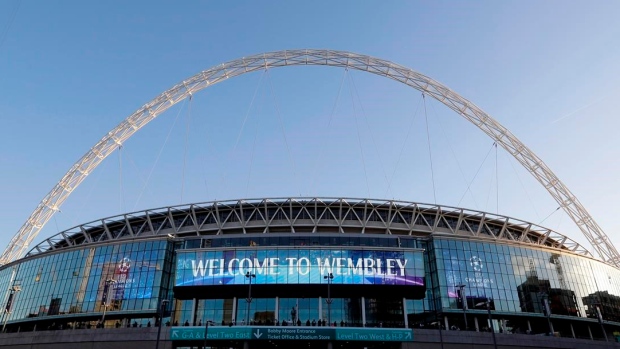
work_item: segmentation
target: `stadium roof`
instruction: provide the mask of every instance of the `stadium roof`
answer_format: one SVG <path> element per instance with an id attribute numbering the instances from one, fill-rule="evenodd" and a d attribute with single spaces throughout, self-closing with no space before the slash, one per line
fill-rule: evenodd
<path id="1" fill-rule="evenodd" d="M 350 198 L 298 198 L 248 199 L 199 203 L 165 207 L 123 214 L 82 224 L 52 236 L 35 246 L 27 253 L 27 257 L 50 251 L 110 241 L 162 236 L 183 237 L 218 236 L 230 234 L 301 233 L 366 233 L 421 237 L 446 235 L 455 237 L 487 239 L 556 249 L 592 257 L 591 253 L 577 242 L 564 235 L 552 230 L 532 223 L 501 215 L 461 208 L 403 201 Z"/>

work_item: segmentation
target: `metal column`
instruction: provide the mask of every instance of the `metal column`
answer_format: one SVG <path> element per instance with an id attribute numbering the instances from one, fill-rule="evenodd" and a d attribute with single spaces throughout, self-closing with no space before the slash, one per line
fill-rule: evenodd
<path id="1" fill-rule="evenodd" d="M 236 315 L 237 307 L 237 297 L 233 297 L 232 312 L 232 318 L 231 320 L 234 325 L 236 325 L 237 319 L 237 313 Z"/>
<path id="2" fill-rule="evenodd" d="M 531 324 L 529 320 L 527 320 L 528 329 L 531 334 L 532 331 Z"/>
<path id="3" fill-rule="evenodd" d="M 409 328 L 408 319 L 407 303 L 405 302 L 407 302 L 406 298 L 403 297 L 403 312 L 405 328 Z"/>
<path id="4" fill-rule="evenodd" d="M 366 327 L 366 316 L 365 301 L 365 297 L 361 297 L 361 301 L 362 317 L 362 326 L 365 327 Z"/>
<path id="5" fill-rule="evenodd" d="M 190 318 L 191 319 L 190 324 L 191 324 L 195 326 L 196 324 L 196 317 L 197 303 L 197 299 L 195 298 L 193 298 L 192 303 L 192 310 Z"/>

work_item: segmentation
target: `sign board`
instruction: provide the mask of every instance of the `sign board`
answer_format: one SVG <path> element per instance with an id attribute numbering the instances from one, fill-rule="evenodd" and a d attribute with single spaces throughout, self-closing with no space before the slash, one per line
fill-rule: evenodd
<path id="1" fill-rule="evenodd" d="M 384 250 L 372 249 L 327 249 L 309 248 L 293 249 L 285 248 L 275 249 L 254 248 L 244 249 L 182 251 L 177 252 L 175 279 L 175 286 L 241 285 L 250 283 L 250 279 L 246 275 L 252 274 L 252 284 L 337 284 L 358 285 L 362 284 L 424 286 L 425 275 L 422 251 L 401 249 Z M 333 275 L 329 280 L 325 279 L 325 275 Z"/>
<path id="2" fill-rule="evenodd" d="M 310 340 L 343 341 L 395 342 L 413 342 L 413 331 L 409 329 L 391 328 L 367 328 L 343 327 L 275 326 L 208 326 L 207 340 L 273 340 L 306 341 Z M 170 340 L 205 340 L 205 327 L 190 326 L 171 327 Z"/>
<path id="3" fill-rule="evenodd" d="M 335 328 L 336 334 L 336 340 L 357 341 L 386 341 L 409 342 L 413 342 L 413 331 L 410 329 L 394 329 L 372 328 Z"/>
<path id="4" fill-rule="evenodd" d="M 252 339 L 251 331 L 252 327 L 236 326 L 232 327 L 222 326 L 208 326 L 207 339 L 210 340 L 248 340 Z M 205 332 L 205 327 L 201 326 L 188 326 L 184 327 L 172 327 L 170 338 L 172 340 L 204 340 Z"/>

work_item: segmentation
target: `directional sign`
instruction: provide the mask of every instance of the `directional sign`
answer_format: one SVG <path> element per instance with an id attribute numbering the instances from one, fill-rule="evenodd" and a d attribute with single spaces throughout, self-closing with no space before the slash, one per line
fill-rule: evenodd
<path id="1" fill-rule="evenodd" d="M 336 340 L 357 341 L 388 341 L 409 342 L 413 342 L 413 333 L 411 329 L 371 328 L 336 328 Z"/>
<path id="2" fill-rule="evenodd" d="M 323 341 L 327 340 L 336 341 L 354 341 L 409 342 L 413 342 L 413 332 L 409 329 L 377 328 L 335 327 L 281 326 L 208 326 L 207 340 L 285 340 L 300 341 L 316 340 Z M 199 326 L 186 326 L 182 327 L 172 327 L 170 336 L 171 340 L 204 340 L 205 332 L 205 327 Z"/>
<path id="3" fill-rule="evenodd" d="M 262 339 L 273 340 L 331 340 L 335 339 L 335 328 L 322 327 L 280 326 L 275 327 L 256 327 L 255 329 L 262 332 L 267 336 Z"/>
<path id="4" fill-rule="evenodd" d="M 248 340 L 252 339 L 251 331 L 252 327 L 238 326 L 233 327 L 219 326 L 208 326 L 207 340 Z M 200 326 L 200 327 L 195 326 L 189 327 L 172 327 L 170 336 L 171 340 L 204 340 L 205 336 L 205 327 Z"/>

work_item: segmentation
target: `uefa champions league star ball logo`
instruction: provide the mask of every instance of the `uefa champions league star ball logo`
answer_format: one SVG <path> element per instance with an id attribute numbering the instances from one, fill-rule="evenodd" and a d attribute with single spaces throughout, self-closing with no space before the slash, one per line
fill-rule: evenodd
<path id="1" fill-rule="evenodd" d="M 119 262 L 118 268 L 119 272 L 124 273 L 128 272 L 131 266 L 131 261 L 129 258 L 125 257 Z"/>
<path id="2" fill-rule="evenodd" d="M 478 257 L 477 256 L 473 256 L 469 259 L 470 265 L 474 270 L 474 271 L 479 272 L 483 269 L 484 265 L 482 260 Z"/>

